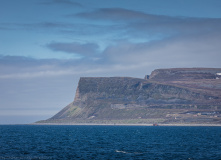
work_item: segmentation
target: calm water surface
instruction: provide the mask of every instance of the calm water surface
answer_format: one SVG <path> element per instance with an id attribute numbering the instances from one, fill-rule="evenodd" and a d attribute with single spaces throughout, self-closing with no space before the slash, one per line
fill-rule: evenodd
<path id="1" fill-rule="evenodd" d="M 221 127 L 170 127 L 134 126 L 39 126 L 17 125 L 2 125 L 0 128 L 0 159 L 62 159 L 102 159 L 132 159 L 169 160 L 173 159 L 188 160 L 215 160 L 221 159 Z"/>

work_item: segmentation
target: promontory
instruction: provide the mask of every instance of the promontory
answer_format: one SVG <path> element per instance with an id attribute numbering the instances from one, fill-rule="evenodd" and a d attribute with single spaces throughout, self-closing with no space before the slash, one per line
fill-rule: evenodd
<path id="1" fill-rule="evenodd" d="M 74 101 L 68 105 L 55 115 L 49 119 L 40 121 L 35 123 L 48 124 L 208 124 L 221 125 L 221 68 L 173 68 L 171 69 L 156 69 L 149 75 L 144 75 L 145 79 L 126 77 L 81 77 L 79 81 L 75 96 Z"/>

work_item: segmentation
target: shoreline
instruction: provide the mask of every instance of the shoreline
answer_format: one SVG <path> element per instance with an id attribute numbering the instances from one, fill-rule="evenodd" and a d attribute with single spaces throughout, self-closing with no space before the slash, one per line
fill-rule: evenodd
<path id="1" fill-rule="evenodd" d="M 178 126 L 183 127 L 181 126 L 197 127 L 205 126 L 206 127 L 221 127 L 221 124 L 158 124 L 155 126 L 152 124 L 119 124 L 121 123 L 117 124 L 108 124 L 86 123 L 33 123 L 31 124 L 25 124 L 28 125 L 60 125 L 69 126 L 67 125 L 72 126 L 82 126 L 80 125 L 85 126 L 151 126 L 155 127 L 162 126 Z"/>

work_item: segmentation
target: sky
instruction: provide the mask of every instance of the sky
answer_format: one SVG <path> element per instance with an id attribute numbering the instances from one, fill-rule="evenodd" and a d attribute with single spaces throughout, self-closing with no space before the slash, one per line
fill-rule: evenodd
<path id="1" fill-rule="evenodd" d="M 187 68 L 198 67 L 221 68 L 221 9 L 221 0 L 215 0 L 99 0 L 0 0 L 0 124 L 17 124 L 30 123 L 44 119 L 48 119 L 74 100 L 75 92 L 80 77 L 106 77 L 121 76 L 143 78 L 155 69 L 164 68 L 176 68 L 183 67 Z"/>

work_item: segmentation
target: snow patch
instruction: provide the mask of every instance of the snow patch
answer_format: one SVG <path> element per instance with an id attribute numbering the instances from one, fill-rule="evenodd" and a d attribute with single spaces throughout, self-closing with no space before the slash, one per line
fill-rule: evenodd
<path id="1" fill-rule="evenodd" d="M 216 73 L 216 75 L 221 75 L 221 73 Z"/>

